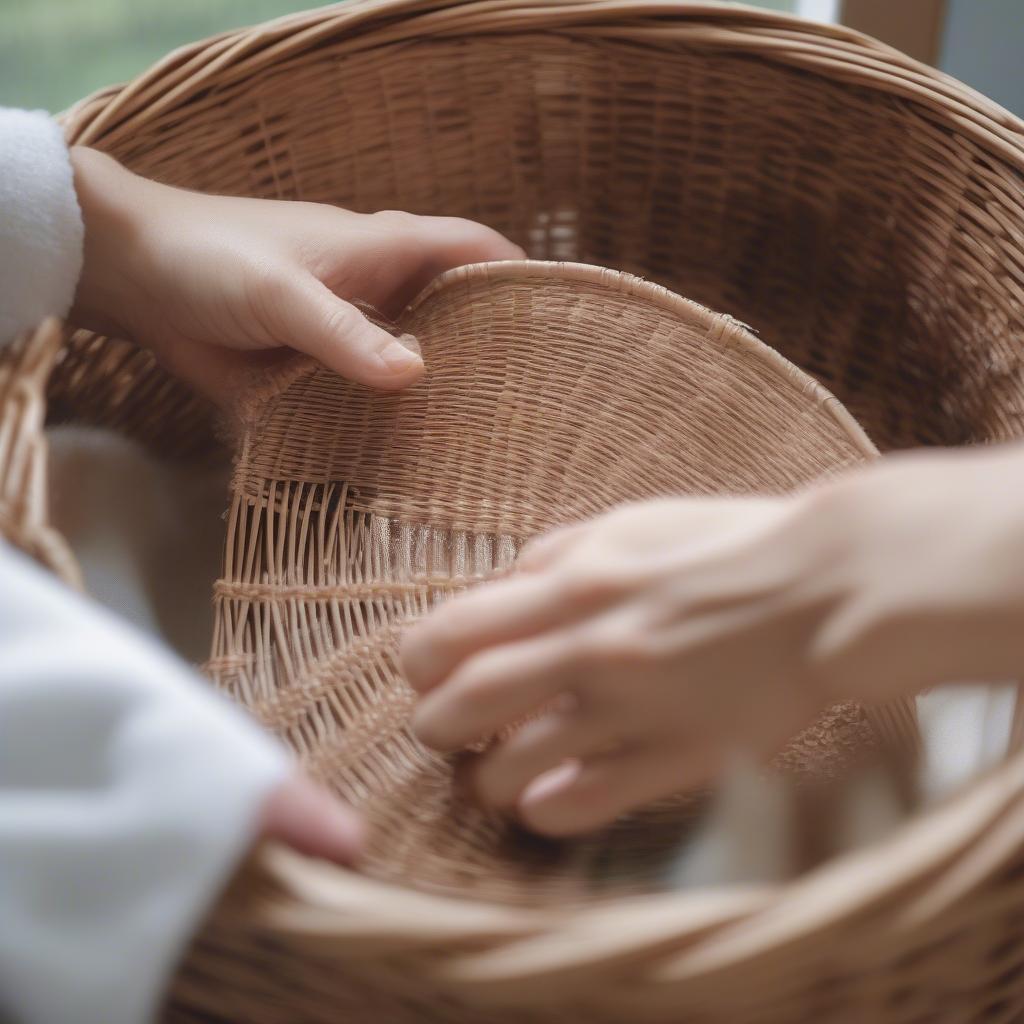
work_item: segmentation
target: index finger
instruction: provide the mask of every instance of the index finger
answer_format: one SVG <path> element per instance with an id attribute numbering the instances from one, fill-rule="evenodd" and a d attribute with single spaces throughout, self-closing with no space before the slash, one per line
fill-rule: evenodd
<path id="1" fill-rule="evenodd" d="M 484 585 L 470 592 L 453 598 L 409 630 L 401 646 L 400 659 L 407 681 L 418 693 L 426 693 L 441 683 L 468 657 L 485 648 L 525 638 L 578 617 L 580 613 L 566 598 L 556 579 L 549 573 L 527 576 L 515 576 Z"/>

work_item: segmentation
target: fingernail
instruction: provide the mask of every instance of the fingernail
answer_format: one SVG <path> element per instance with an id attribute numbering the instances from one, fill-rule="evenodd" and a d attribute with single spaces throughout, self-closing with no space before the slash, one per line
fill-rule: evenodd
<path id="1" fill-rule="evenodd" d="M 542 801 L 556 794 L 570 785 L 579 776 L 582 766 L 578 760 L 570 760 L 540 776 L 531 783 L 524 792 L 520 801 L 525 804 L 531 804 Z"/>
<path id="2" fill-rule="evenodd" d="M 412 367 L 423 363 L 420 355 L 397 339 L 391 341 L 379 352 L 379 357 L 385 368 L 391 372 L 405 371 Z"/>

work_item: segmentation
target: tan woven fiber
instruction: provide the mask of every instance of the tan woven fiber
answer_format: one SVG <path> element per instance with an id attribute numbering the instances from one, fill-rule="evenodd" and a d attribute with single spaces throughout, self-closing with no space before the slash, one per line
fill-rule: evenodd
<path id="1" fill-rule="evenodd" d="M 1020 435 L 1023 385 L 1018 336 L 1022 330 L 1021 172 L 1024 154 L 1019 121 L 959 83 L 847 30 L 752 10 L 697 3 L 591 2 L 371 2 L 346 3 L 219 37 L 177 52 L 121 91 L 109 90 L 77 106 L 67 117 L 69 138 L 106 149 L 148 176 L 205 190 L 332 202 L 360 210 L 392 208 L 479 218 L 508 234 L 537 258 L 585 261 L 638 273 L 755 326 L 763 339 L 820 380 L 843 401 L 882 449 L 920 443 L 957 443 Z M 148 381 L 144 400 L 127 387 L 107 396 L 120 420 L 145 432 L 153 406 Z M 193 422 L 178 444 L 200 443 Z M 149 377 L 149 366 L 124 370 Z"/>
<path id="2" fill-rule="evenodd" d="M 661 806 L 584 845 L 526 844 L 466 806 L 450 788 L 447 769 L 403 736 L 408 700 L 394 678 L 394 628 L 468 580 L 505 568 L 523 537 L 546 524 L 660 490 L 784 490 L 864 457 L 863 438 L 807 378 L 785 372 L 737 326 L 679 301 L 623 295 L 611 279 L 482 280 L 478 271 L 424 298 L 403 324 L 476 373 L 478 401 L 461 400 L 463 430 L 450 409 L 454 380 L 434 371 L 424 391 L 377 401 L 304 364 L 252 395 L 231 512 L 210 673 L 281 732 L 315 769 L 372 812 L 370 879 L 272 851 L 229 893 L 186 960 L 169 1000 L 170 1019 L 280 1023 L 344 1021 L 587 1022 L 1014 1021 L 1024 1016 L 1024 759 L 1018 754 L 959 798 L 876 847 L 827 865 L 795 884 L 766 890 L 649 895 L 668 846 L 687 829 L 686 806 Z M 105 149 L 148 176 L 197 189 L 476 217 L 507 233 L 537 258 L 583 261 L 634 272 L 753 325 L 763 340 L 826 384 L 882 448 L 1022 436 L 1023 135 L 1019 121 L 960 84 L 856 34 L 764 12 L 699 3 L 359 0 L 204 41 L 173 54 L 133 83 L 89 97 L 66 115 L 68 138 Z M 129 344 L 79 334 L 65 346 L 50 385 L 50 417 L 104 422 L 184 453 L 211 444 L 210 413 Z M 790 771 L 841 772 L 859 747 L 908 724 L 897 715 L 872 720 L 847 707 L 786 755 Z M 512 362 L 501 355 L 551 316 L 573 343 L 540 375 L 525 350 Z M 603 369 L 598 357 L 624 321 L 661 361 Z M 613 398 L 628 384 L 646 403 L 616 411 Z M 361 732 L 343 747 L 338 726 L 357 717 Z M 578 336 L 577 314 L 595 323 L 589 337 Z M 627 312 L 593 318 L 606 300 Z M 488 297 L 455 317 L 477 288 Z M 593 371 L 572 373 L 573 352 Z M 677 380 L 648 374 L 687 367 Z"/>
<path id="3" fill-rule="evenodd" d="M 54 319 L 0 352 L 0 537 L 20 548 L 73 586 L 81 586 L 80 572 L 64 540 L 49 524 L 46 464 L 47 451 L 43 427 L 46 410 L 45 389 L 54 363 L 65 341 L 61 325 Z"/>

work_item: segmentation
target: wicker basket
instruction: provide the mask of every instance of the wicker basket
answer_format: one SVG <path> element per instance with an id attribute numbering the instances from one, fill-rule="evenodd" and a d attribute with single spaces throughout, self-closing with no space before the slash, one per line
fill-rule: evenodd
<path id="1" fill-rule="evenodd" d="M 844 403 L 882 449 L 919 444 L 955 444 L 1021 435 L 1024 392 L 1019 336 L 1024 306 L 1021 173 L 1024 147 L 1020 121 L 958 83 L 856 33 L 765 12 L 700 3 L 396 0 L 356 1 L 219 37 L 181 50 L 123 89 L 103 92 L 68 113 L 69 138 L 100 147 L 148 176 L 202 190 L 331 202 L 358 210 L 397 208 L 477 218 L 506 233 L 536 258 L 580 261 L 630 271 L 755 326 L 763 340 L 820 380 Z M 181 404 L 148 381 L 145 390 L 100 388 L 94 399 L 113 401 L 118 422 L 152 422 L 156 400 Z M 178 445 L 199 443 L 190 409 Z"/>
<path id="2" fill-rule="evenodd" d="M 1024 756 L 1015 756 L 964 794 L 877 847 L 830 863 L 790 886 L 650 896 L 651 846 L 675 834 L 685 808 L 661 807 L 572 852 L 527 843 L 486 820 L 447 835 L 438 823 L 475 814 L 452 799 L 445 768 L 407 741 L 400 727 L 406 710 L 390 659 L 395 627 L 470 577 L 500 571 L 529 532 L 626 498 L 672 491 L 785 490 L 866 456 L 863 434 L 818 387 L 729 322 L 646 284 L 585 270 L 456 273 L 420 300 L 405 322 L 451 370 L 406 396 L 376 400 L 301 362 L 248 396 L 210 671 L 358 803 L 373 807 L 372 879 L 271 851 L 229 893 L 185 962 L 172 994 L 171 1018 L 252 1021 L 593 1021 L 1018 1020 L 1024 1009 Z M 352 2 L 182 49 L 135 82 L 84 101 L 66 116 L 69 138 L 105 149 L 148 176 L 201 189 L 470 216 L 493 224 L 541 258 L 592 262 L 636 272 L 755 325 L 762 339 L 828 385 L 882 447 L 1020 437 L 1024 390 L 1018 333 L 1024 317 L 1020 177 L 1024 159 L 1021 124 L 966 88 L 862 36 L 760 12 L 697 3 Z M 210 412 L 127 344 L 78 334 L 66 342 L 50 384 L 50 416 L 104 422 L 183 452 L 211 444 Z M 786 755 L 793 770 L 832 771 L 845 746 L 905 732 L 906 716 L 841 709 L 824 725 L 825 755 L 810 739 Z M 336 733 L 356 708 L 372 741 L 342 748 Z M 446 413 L 463 379 L 475 380 L 489 400 Z M 530 332 L 572 343 L 538 352 L 523 343 Z M 360 693 L 363 704 L 339 704 L 339 686 Z M 330 426 L 302 433 L 312 409 Z"/>

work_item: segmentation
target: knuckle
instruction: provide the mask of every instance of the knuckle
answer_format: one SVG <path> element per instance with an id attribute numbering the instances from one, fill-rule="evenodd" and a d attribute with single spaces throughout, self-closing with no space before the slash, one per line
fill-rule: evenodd
<path id="1" fill-rule="evenodd" d="M 325 329 L 330 335 L 350 336 L 358 331 L 362 325 L 362 317 L 352 306 L 340 302 L 331 305 L 324 315 L 324 323 Z"/>
<path id="2" fill-rule="evenodd" d="M 623 581 L 617 574 L 593 567 L 584 568 L 575 567 L 563 574 L 562 587 L 566 600 L 586 606 L 591 606 L 609 603 L 624 592 L 625 588 Z"/>
<path id="3" fill-rule="evenodd" d="M 373 221 L 392 237 L 407 238 L 413 235 L 419 227 L 421 218 L 417 215 L 405 211 L 386 209 L 372 214 Z"/>
<path id="4" fill-rule="evenodd" d="M 638 667 L 656 663 L 662 655 L 661 646 L 654 638 L 643 630 L 609 632 L 601 635 L 592 641 L 593 650 L 598 660 L 607 667 Z"/>
<path id="5" fill-rule="evenodd" d="M 409 223 L 418 219 L 417 215 L 402 210 L 394 209 L 383 209 L 376 212 L 372 215 L 375 219 L 396 223 Z"/>

